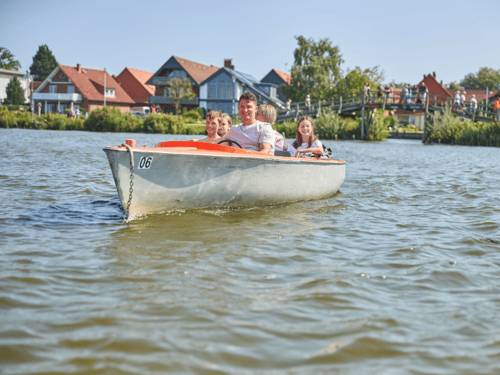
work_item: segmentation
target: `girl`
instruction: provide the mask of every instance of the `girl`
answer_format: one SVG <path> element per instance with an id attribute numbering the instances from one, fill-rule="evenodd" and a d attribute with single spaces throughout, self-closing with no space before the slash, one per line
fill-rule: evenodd
<path id="1" fill-rule="evenodd" d="M 224 137 L 227 133 L 229 129 L 232 125 L 231 117 L 228 114 L 224 113 L 221 116 L 219 123 L 218 135 L 221 137 Z"/>
<path id="2" fill-rule="evenodd" d="M 297 128 L 296 139 L 294 143 L 289 144 L 288 149 L 295 157 L 300 157 L 308 153 L 318 152 L 323 153 L 323 148 L 322 144 L 314 134 L 314 127 L 313 120 L 309 117 L 305 116 L 300 119 Z"/>

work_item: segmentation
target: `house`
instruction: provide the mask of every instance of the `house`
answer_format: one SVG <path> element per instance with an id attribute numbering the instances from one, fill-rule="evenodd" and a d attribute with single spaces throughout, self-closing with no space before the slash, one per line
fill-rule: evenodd
<path id="1" fill-rule="evenodd" d="M 168 95 L 168 81 L 173 78 L 189 78 L 192 84 L 192 88 L 196 96 L 192 99 L 182 99 L 180 102 L 181 106 L 198 107 L 199 103 L 200 84 L 220 69 L 214 66 L 209 66 L 178 57 L 173 55 L 160 68 L 145 84 L 155 86 L 155 95 L 149 97 L 149 104 L 154 105 L 158 104 L 163 112 L 173 112 L 175 108 L 174 102 Z"/>
<path id="2" fill-rule="evenodd" d="M 155 95 L 155 86 L 149 85 L 146 83 L 153 77 L 153 73 L 137 69 L 126 67 L 115 79 L 125 91 L 134 101 L 136 106 L 149 106 L 149 97 Z"/>
<path id="3" fill-rule="evenodd" d="M 103 105 L 118 107 L 123 112 L 128 112 L 135 102 L 114 78 L 105 71 L 82 68 L 80 64 L 75 67 L 58 65 L 43 82 L 33 93 L 33 99 L 35 106 L 35 112 L 40 107 L 42 113 L 55 112 L 63 112 L 69 108 L 84 108 L 88 111 L 105 106 Z"/>
<path id="4" fill-rule="evenodd" d="M 24 90 L 24 95 L 27 103 L 29 100 L 30 92 L 28 79 L 26 78 L 26 74 L 21 72 L 0 68 L 0 104 L 2 104 L 7 97 L 6 89 L 9 83 L 13 77 L 17 77 L 21 85 Z"/>
<path id="5" fill-rule="evenodd" d="M 273 84 L 277 86 L 277 96 L 281 101 L 286 102 L 286 98 L 284 96 L 281 92 L 280 87 L 283 84 L 291 85 L 291 75 L 287 73 L 274 69 L 272 69 L 268 74 L 261 79 L 260 83 L 268 83 Z"/>
<path id="6" fill-rule="evenodd" d="M 258 81 L 250 75 L 236 71 L 232 64 L 232 60 L 228 59 L 224 61 L 224 67 L 219 69 L 218 71 L 210 76 L 200 84 L 199 105 L 207 111 L 214 110 L 218 110 L 233 115 L 238 113 L 238 98 L 245 92 L 252 92 L 257 96 L 258 104 L 266 102 L 284 109 L 284 102 L 277 97 L 277 85 L 272 83 L 263 83 Z"/>

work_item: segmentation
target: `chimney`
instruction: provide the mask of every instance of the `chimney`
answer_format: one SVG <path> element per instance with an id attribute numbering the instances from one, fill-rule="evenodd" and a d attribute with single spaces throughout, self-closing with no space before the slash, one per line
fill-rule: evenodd
<path id="1" fill-rule="evenodd" d="M 426 77 L 424 73 L 423 77 L 424 81 Z"/>
<path id="2" fill-rule="evenodd" d="M 82 72 L 81 65 L 82 64 L 77 64 L 77 68 L 76 66 L 78 72 L 81 73 Z"/>
<path id="3" fill-rule="evenodd" d="M 436 75 L 434 71 L 433 74 L 433 78 L 436 78 Z"/>
<path id="4" fill-rule="evenodd" d="M 224 62 L 224 67 L 231 69 L 235 70 L 234 69 L 234 65 L 232 65 L 232 59 L 225 59 Z"/>

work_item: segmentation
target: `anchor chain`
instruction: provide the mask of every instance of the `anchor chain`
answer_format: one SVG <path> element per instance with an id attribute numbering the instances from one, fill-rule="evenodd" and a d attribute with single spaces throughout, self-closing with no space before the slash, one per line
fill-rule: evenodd
<path id="1" fill-rule="evenodd" d="M 126 147 L 129 153 L 130 157 L 130 180 L 129 197 L 128 199 L 126 213 L 125 218 L 126 222 L 129 219 L 130 215 L 130 208 L 132 200 L 133 193 L 133 189 L 134 169 L 134 159 L 133 152 L 130 146 L 126 144 L 121 145 L 125 147 Z"/>

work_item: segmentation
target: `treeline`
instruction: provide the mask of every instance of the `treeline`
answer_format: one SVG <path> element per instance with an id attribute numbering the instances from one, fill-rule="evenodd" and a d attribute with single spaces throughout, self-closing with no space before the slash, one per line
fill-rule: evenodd
<path id="1" fill-rule="evenodd" d="M 49 130 L 81 130 L 99 132 L 134 132 L 149 133 L 172 134 L 201 134 L 205 132 L 205 126 L 187 126 L 186 123 L 195 123 L 200 120 L 201 114 L 197 111 L 185 111 L 184 115 L 160 114 L 153 114 L 144 118 L 138 117 L 130 113 L 122 113 L 117 107 L 106 107 L 89 112 L 88 118 L 70 118 L 64 115 L 49 113 L 39 116 L 32 116 L 30 112 L 24 111 L 10 111 L 4 107 L 0 107 L 0 128 L 19 128 Z"/>

